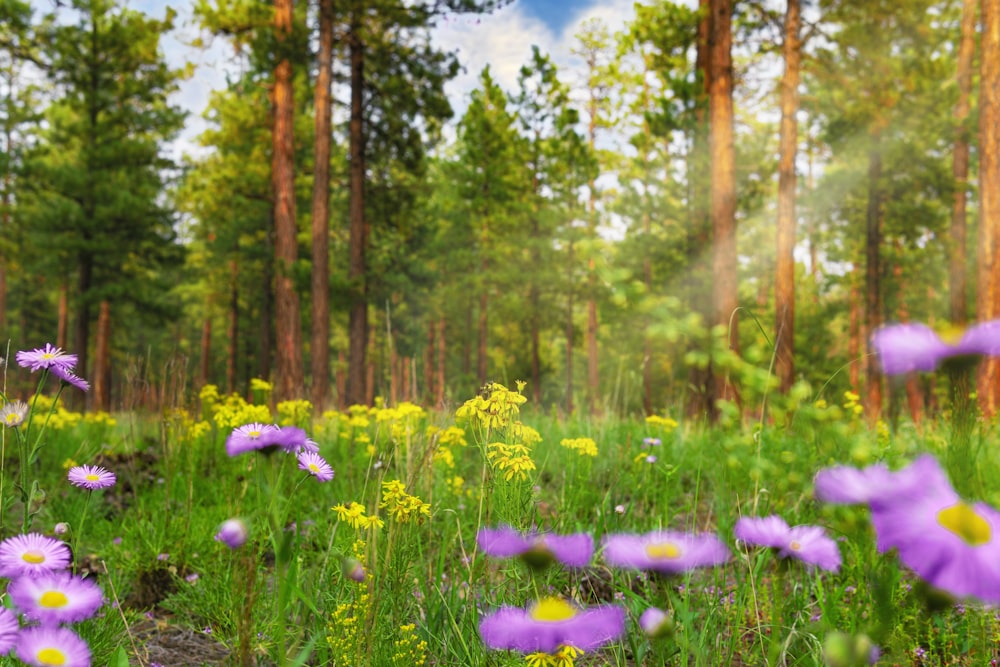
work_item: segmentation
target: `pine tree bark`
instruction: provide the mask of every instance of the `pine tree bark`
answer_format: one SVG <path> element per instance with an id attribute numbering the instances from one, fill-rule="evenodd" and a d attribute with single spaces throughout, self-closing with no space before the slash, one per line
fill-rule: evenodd
<path id="1" fill-rule="evenodd" d="M 866 343 L 867 354 L 865 362 L 866 373 L 865 380 L 865 411 L 868 421 L 873 424 L 879 419 L 882 407 L 882 376 L 879 359 L 871 348 L 870 335 L 882 324 L 881 263 L 880 255 L 881 237 L 881 166 L 880 137 L 876 132 L 872 137 L 873 145 L 869 153 L 868 184 L 869 189 L 866 216 L 866 262 L 864 303 L 865 307 Z"/>
<path id="2" fill-rule="evenodd" d="M 263 263 L 262 288 L 260 294 L 260 304 L 257 348 L 257 377 L 269 381 L 271 376 L 273 318 L 274 306 L 274 262 L 266 259 Z M 265 240 L 264 257 L 273 259 L 273 207 L 264 238 Z M 235 317 L 239 306 L 235 304 L 231 307 Z M 234 335 L 231 344 L 235 347 L 237 343 Z M 246 369 L 248 376 L 250 371 L 248 366 Z"/>
<path id="3" fill-rule="evenodd" d="M 99 305 L 95 346 L 95 358 L 93 378 L 93 407 L 104 412 L 111 412 L 111 375 L 110 352 L 111 322 L 110 303 L 106 300 L 102 300 Z"/>
<path id="4" fill-rule="evenodd" d="M 976 0 L 964 0 L 962 8 L 961 34 L 957 56 L 957 80 L 959 96 L 954 113 L 956 129 L 952 169 L 955 188 L 950 229 L 951 244 L 949 270 L 949 316 L 954 325 L 964 327 L 967 321 L 967 287 L 966 270 L 967 218 L 966 213 L 970 147 L 969 128 L 967 124 L 970 111 L 970 99 L 972 83 L 972 73 L 975 45 Z"/>
<path id="5" fill-rule="evenodd" d="M 69 299 L 68 295 L 69 287 L 67 278 L 63 276 L 59 286 L 57 312 L 57 332 L 56 343 L 57 347 L 66 350 L 68 345 Z"/>
<path id="6" fill-rule="evenodd" d="M 981 0 L 980 102 L 979 117 L 980 144 L 978 153 L 980 157 L 979 178 L 979 215 L 977 291 L 977 318 L 981 321 L 995 320 L 1000 314 L 1000 267 L 997 261 L 997 249 L 1000 242 L 1000 0 Z M 1000 378 L 1000 365 L 995 358 L 986 358 L 980 365 L 977 389 L 981 407 L 987 417 L 994 416 L 998 406 L 998 382 Z"/>
<path id="7" fill-rule="evenodd" d="M 739 349 L 737 306 L 738 300 L 736 229 L 736 199 L 733 92 L 731 47 L 732 43 L 732 0 L 711 0 L 711 42 L 709 98 L 711 168 L 710 206 L 713 240 L 713 288 L 714 324 L 726 327 L 728 348 L 738 355 Z M 733 401 L 737 398 L 736 388 L 727 374 L 716 375 L 717 399 Z"/>
<path id="8" fill-rule="evenodd" d="M 351 286 L 349 317 L 349 351 L 348 356 L 347 405 L 366 404 L 369 391 L 366 385 L 367 376 L 368 313 L 366 276 L 366 254 L 367 234 L 364 211 L 364 193 L 365 159 L 363 113 L 364 67 L 364 49 L 360 33 L 360 8 L 354 5 L 347 40 L 349 48 L 351 94 L 350 99 L 349 142 L 349 259 L 348 276 Z"/>
<path id="9" fill-rule="evenodd" d="M 801 18 L 799 0 L 788 0 L 784 28 L 784 42 L 783 51 L 785 67 L 780 90 L 780 103 L 781 109 L 776 262 L 775 287 L 776 328 L 775 333 L 775 372 L 781 392 L 787 393 L 794 383 L 795 284 L 794 250 L 796 235 L 796 196 L 797 178 L 795 168 L 798 134 L 796 116 L 799 104 L 798 86 L 800 78 L 801 44 L 800 38 Z"/>
<path id="10" fill-rule="evenodd" d="M 862 320 L 860 290 L 859 285 L 860 279 L 858 266 L 853 265 L 850 277 L 847 353 L 849 364 L 848 373 L 850 389 L 860 396 L 861 360 Z"/>
<path id="11" fill-rule="evenodd" d="M 310 345 L 311 397 L 315 412 L 321 415 L 329 403 L 330 367 L 329 251 L 329 223 L 331 127 L 332 102 L 331 97 L 333 42 L 333 0 L 319 0 L 319 51 L 317 55 L 317 74 L 314 99 L 315 121 L 314 169 L 311 230 L 312 248 L 311 299 L 311 340 Z"/>
<path id="12" fill-rule="evenodd" d="M 206 315 L 203 323 L 200 347 L 200 359 L 199 388 L 209 383 L 211 359 L 211 343 L 212 323 L 210 315 Z"/>
<path id="13" fill-rule="evenodd" d="M 227 393 L 231 394 L 236 391 L 239 329 L 239 264 L 235 259 L 230 261 L 230 281 L 229 318 L 227 334 L 229 347 L 227 356 L 226 379 Z M 270 322 L 266 321 L 261 323 L 268 332 L 270 327 Z M 262 375 L 261 379 L 266 379 L 267 375 Z M 268 285 L 267 291 L 271 291 Z"/>
<path id="14" fill-rule="evenodd" d="M 297 235 L 294 178 L 294 135 L 293 120 L 294 108 L 293 71 L 291 59 L 283 52 L 275 69 L 272 94 L 273 116 L 272 147 L 272 186 L 274 197 L 275 256 L 277 271 L 275 282 L 276 381 L 274 395 L 275 400 L 288 400 L 302 396 L 304 381 L 301 352 L 302 344 L 299 297 L 293 283 L 292 268 L 297 259 Z M 279 51 L 285 51 L 292 30 L 293 0 L 275 0 L 275 30 Z"/>

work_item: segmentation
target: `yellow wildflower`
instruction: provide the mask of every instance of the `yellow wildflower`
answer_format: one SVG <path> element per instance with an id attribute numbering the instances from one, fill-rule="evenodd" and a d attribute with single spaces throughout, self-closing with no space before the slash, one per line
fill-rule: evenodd
<path id="1" fill-rule="evenodd" d="M 578 452 L 582 456 L 596 457 L 598 453 L 597 447 L 595 441 L 590 438 L 577 438 L 575 439 L 563 439 L 560 444 L 564 447 Z"/>

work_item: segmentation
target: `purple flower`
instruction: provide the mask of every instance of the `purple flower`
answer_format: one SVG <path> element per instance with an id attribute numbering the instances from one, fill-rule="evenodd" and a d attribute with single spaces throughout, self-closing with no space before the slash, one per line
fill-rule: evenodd
<path id="1" fill-rule="evenodd" d="M 221 524 L 217 533 L 214 537 L 215 540 L 222 542 L 227 545 L 230 549 L 236 549 L 244 545 L 248 538 L 248 529 L 245 523 L 242 519 L 234 518 L 226 521 Z"/>
<path id="2" fill-rule="evenodd" d="M 0 577 L 13 578 L 43 574 L 52 570 L 61 570 L 67 568 L 71 561 L 70 551 L 66 544 L 59 540 L 36 533 L 12 536 L 0 542 Z"/>
<path id="3" fill-rule="evenodd" d="M 55 665 L 66 667 L 90 667 L 91 654 L 86 643 L 70 629 L 63 627 L 48 627 L 43 626 L 26 628 L 20 631 L 15 654 L 22 661 L 34 667 L 45 667 Z"/>
<path id="4" fill-rule="evenodd" d="M 930 328 L 922 324 L 900 324 L 884 327 L 873 334 L 872 345 L 881 360 L 884 372 L 889 375 L 901 374 L 912 371 L 933 371 L 944 361 L 952 357 L 990 355 L 1000 355 L 1000 319 L 976 325 L 966 330 L 957 343 L 951 344 L 944 341 Z"/>
<path id="5" fill-rule="evenodd" d="M 96 466 L 83 465 L 74 467 L 69 470 L 68 479 L 73 485 L 90 490 L 95 490 L 114 486 L 116 482 L 116 475 L 102 467 Z"/>
<path id="6" fill-rule="evenodd" d="M 1000 513 L 984 503 L 967 503 L 960 498 L 933 457 L 926 457 L 911 466 L 906 472 L 920 465 L 920 493 L 909 493 L 896 502 L 885 501 L 872 507 L 871 520 L 877 535 L 877 547 L 880 552 L 896 549 L 901 562 L 932 586 L 959 597 L 972 596 L 990 603 L 1000 603 L 1000 562 L 996 555 L 1000 542 Z"/>
<path id="7" fill-rule="evenodd" d="M 619 637 L 625 632 L 625 608 L 611 605 L 581 608 L 561 598 L 547 597 L 533 603 L 528 609 L 513 607 L 503 607 L 481 619 L 479 630 L 483 641 L 489 648 L 514 650 L 524 653 L 544 652 L 549 654 L 562 646 L 571 646 L 584 652 L 592 650 Z"/>
<path id="8" fill-rule="evenodd" d="M 51 370 L 56 367 L 66 370 L 70 370 L 76 366 L 78 359 L 77 355 L 67 353 L 60 348 L 48 343 L 42 348 L 38 348 L 28 351 L 17 351 L 16 360 L 20 367 L 29 368 L 31 372 L 46 369 Z"/>
<path id="9" fill-rule="evenodd" d="M 653 447 L 661 446 L 662 442 L 660 438 L 647 437 L 642 440 L 642 447 L 646 448 Z"/>
<path id="10" fill-rule="evenodd" d="M 893 472 L 883 464 L 877 464 L 861 469 L 844 466 L 837 466 L 818 471 L 814 481 L 815 496 L 822 501 L 837 504 L 868 504 L 874 509 L 901 502 L 907 502 L 910 497 L 922 495 L 928 479 L 948 484 L 935 458 L 930 455 L 922 455 L 906 468 Z"/>
<path id="11" fill-rule="evenodd" d="M 779 516 L 773 515 L 762 518 L 743 517 L 738 520 L 734 529 L 735 536 L 744 543 L 774 548 L 782 558 L 792 557 L 809 565 L 833 572 L 840 570 L 841 556 L 835 541 L 827 536 L 822 527 L 804 525 L 791 527 Z"/>
<path id="12" fill-rule="evenodd" d="M 310 473 L 321 482 L 326 482 L 332 480 L 335 474 L 331 466 L 318 454 L 309 450 L 302 450 L 297 456 L 299 468 Z"/>
<path id="13" fill-rule="evenodd" d="M 729 559 L 729 549 L 716 535 L 710 533 L 694 534 L 670 531 L 656 531 L 642 535 L 626 534 L 608 535 L 603 538 L 603 558 L 611 566 L 653 571 L 663 574 L 675 574 L 699 567 L 715 566 Z"/>
<path id="14" fill-rule="evenodd" d="M 7 591 L 11 600 L 28 618 L 39 622 L 43 625 L 54 625 L 77 622 L 91 617 L 103 603 L 103 594 L 100 588 L 91 580 L 74 575 L 67 571 L 57 571 L 31 577 L 20 577 L 10 582 Z"/>
<path id="15" fill-rule="evenodd" d="M 482 528 L 477 535 L 478 546 L 488 555 L 500 558 L 519 557 L 532 567 L 543 568 L 555 561 L 571 567 L 584 567 L 590 563 L 594 549 L 594 542 L 592 536 L 585 533 L 558 535 L 533 532 L 523 535 L 511 527 L 504 526 L 494 529 Z"/>
<path id="16" fill-rule="evenodd" d="M 674 624 L 670 615 L 659 608 L 653 607 L 649 607 L 640 615 L 639 622 L 640 626 L 647 636 L 654 638 L 658 638 L 668 636 L 672 634 L 674 630 Z"/>
<path id="17" fill-rule="evenodd" d="M 281 427 L 256 423 L 252 423 L 235 428 L 227 439 L 225 446 L 228 455 L 232 457 L 244 453 L 256 450 L 270 453 L 279 448 L 289 452 L 294 452 L 302 448 L 307 448 L 308 437 L 302 429 L 294 426 Z"/>
<path id="18" fill-rule="evenodd" d="M 57 365 L 51 367 L 49 370 L 53 375 L 85 392 L 89 390 L 90 386 L 88 382 L 75 374 L 72 370 Z"/>
<path id="19" fill-rule="evenodd" d="M 0 607 L 0 655 L 5 655 L 13 648 L 17 641 L 20 627 L 16 613 L 10 609 L 4 607 Z"/>

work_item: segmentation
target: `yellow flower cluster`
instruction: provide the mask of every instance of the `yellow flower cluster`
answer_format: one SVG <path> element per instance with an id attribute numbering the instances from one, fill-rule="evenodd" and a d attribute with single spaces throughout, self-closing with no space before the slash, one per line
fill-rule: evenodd
<path id="1" fill-rule="evenodd" d="M 501 473 L 506 482 L 515 479 L 522 482 L 528 479 L 528 472 L 536 469 L 535 463 L 530 456 L 530 450 L 525 444 L 509 444 L 501 442 L 494 442 L 487 445 L 487 458 L 491 463 L 494 471 Z"/>
<path id="2" fill-rule="evenodd" d="M 255 402 L 268 404 L 273 391 L 273 385 L 265 380 L 258 378 L 252 378 L 250 382 L 250 390 Z"/>
<path id="3" fill-rule="evenodd" d="M 400 638 L 394 641 L 393 665 L 420 667 L 426 663 L 426 654 L 428 643 L 418 637 L 414 623 L 399 626 Z"/>
<path id="4" fill-rule="evenodd" d="M 195 421 L 188 411 L 182 408 L 175 408 L 169 412 L 165 421 L 165 425 L 176 437 L 178 441 L 185 440 L 193 441 L 207 434 L 211 431 L 211 424 L 206 421 Z"/>
<path id="5" fill-rule="evenodd" d="M 26 402 L 32 407 L 34 414 L 34 419 L 38 422 L 49 419 L 47 428 L 58 430 L 75 428 L 83 419 L 83 414 L 69 411 L 63 407 L 61 398 L 56 404 L 53 412 L 53 399 L 45 395 L 38 395 L 36 400 L 34 396 Z"/>
<path id="6" fill-rule="evenodd" d="M 520 393 L 524 386 L 525 382 L 517 381 L 517 391 L 512 391 L 503 385 L 495 382 L 487 384 L 479 395 L 465 402 L 456 412 L 456 419 L 460 421 L 467 421 L 477 423 L 486 430 L 494 430 L 503 428 L 514 421 L 519 414 L 520 406 L 528 399 Z"/>
<path id="7" fill-rule="evenodd" d="M 342 504 L 335 505 L 330 509 L 338 514 L 338 520 L 346 522 L 356 529 L 361 529 L 382 528 L 385 524 L 377 515 L 366 516 L 365 506 L 359 503 L 349 502 L 346 506 Z"/>
<path id="8" fill-rule="evenodd" d="M 651 415 L 646 418 L 646 422 L 650 427 L 659 428 L 664 433 L 669 433 L 675 430 L 679 423 L 670 417 L 661 417 L 657 415 Z"/>
<path id="9" fill-rule="evenodd" d="M 544 440 L 537 430 L 518 421 L 514 423 L 512 430 L 512 435 L 515 440 L 519 441 L 530 448 Z"/>
<path id="10" fill-rule="evenodd" d="M 397 479 L 382 483 L 382 499 L 379 507 L 385 510 L 391 518 L 400 523 L 407 523 L 412 515 L 417 515 L 418 520 L 421 515 L 430 517 L 430 504 L 422 501 L 418 497 L 407 494 L 403 483 Z"/>
<path id="11" fill-rule="evenodd" d="M 844 392 L 844 399 L 843 407 L 849 414 L 853 414 L 855 416 L 859 416 L 863 413 L 864 408 L 860 401 L 860 396 L 855 392 L 849 390 Z"/>
<path id="12" fill-rule="evenodd" d="M 277 405 L 278 420 L 279 426 L 299 426 L 304 428 L 308 426 L 313 412 L 313 406 L 311 402 L 307 400 L 300 399 L 279 402 Z"/>
<path id="13" fill-rule="evenodd" d="M 368 641 L 362 628 L 369 604 L 369 595 L 363 591 L 356 602 L 349 602 L 338 605 L 331 615 L 331 619 L 326 628 L 327 632 L 326 641 L 331 650 L 334 665 L 349 665 L 356 664 L 360 656 L 363 643 Z"/>
<path id="14" fill-rule="evenodd" d="M 573 667 L 577 657 L 583 655 L 584 651 L 568 645 L 562 645 L 553 653 L 536 652 L 526 655 L 526 662 L 529 667 Z"/>
<path id="15" fill-rule="evenodd" d="M 460 427 L 453 425 L 441 430 L 438 439 L 439 446 L 447 446 L 445 447 L 459 446 L 463 447 L 467 446 L 467 442 L 465 438 L 465 430 Z M 430 430 L 437 427 L 428 427 L 428 437 L 433 436 L 437 431 Z"/>
<path id="16" fill-rule="evenodd" d="M 452 451 L 448 448 L 439 446 L 435 451 L 433 457 L 434 462 L 440 463 L 445 467 L 452 470 L 455 466 L 455 460 Z"/>
<path id="17" fill-rule="evenodd" d="M 83 416 L 83 424 L 108 427 L 114 427 L 117 423 L 115 419 L 109 413 L 102 411 L 97 411 L 99 412 L 87 413 Z"/>
<path id="18" fill-rule="evenodd" d="M 576 451 L 579 455 L 584 456 L 596 457 L 598 453 L 596 443 L 592 438 L 586 438 L 564 439 L 559 443 L 564 447 Z"/>
<path id="19" fill-rule="evenodd" d="M 463 490 L 465 483 L 464 479 L 460 476 L 455 475 L 447 480 L 448 485 L 451 490 L 455 495 L 460 496 L 462 495 Z"/>

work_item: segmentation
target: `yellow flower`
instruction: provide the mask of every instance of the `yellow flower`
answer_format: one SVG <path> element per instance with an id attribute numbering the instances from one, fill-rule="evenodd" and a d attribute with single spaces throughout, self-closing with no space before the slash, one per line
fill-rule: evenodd
<path id="1" fill-rule="evenodd" d="M 597 447 L 595 441 L 590 438 L 577 438 L 575 439 L 563 439 L 560 444 L 564 447 L 576 451 L 582 456 L 596 457 L 598 453 Z"/>
<path id="2" fill-rule="evenodd" d="M 384 524 L 377 516 L 367 517 L 364 505 L 357 503 L 351 502 L 346 505 L 342 504 L 335 505 L 330 509 L 338 514 L 338 520 L 347 523 L 356 529 L 369 529 L 373 527 L 381 528 Z"/>
<path id="3" fill-rule="evenodd" d="M 391 480 L 382 483 L 382 498 L 379 507 L 386 510 L 387 514 L 394 520 L 400 523 L 407 523 L 412 515 L 430 516 L 430 504 L 422 501 L 418 497 L 407 494 L 403 483 L 398 480 Z"/>

